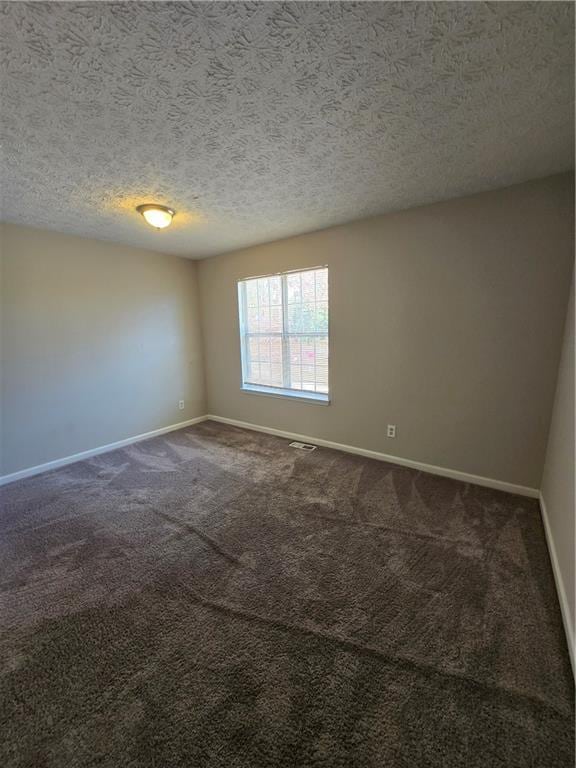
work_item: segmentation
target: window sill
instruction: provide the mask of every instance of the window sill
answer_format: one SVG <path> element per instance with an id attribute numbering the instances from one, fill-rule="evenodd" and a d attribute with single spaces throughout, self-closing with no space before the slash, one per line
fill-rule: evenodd
<path id="1" fill-rule="evenodd" d="M 323 405 L 330 405 L 330 398 L 328 394 L 305 391 L 300 391 L 246 384 L 240 388 L 243 393 L 262 395 L 279 398 Z"/>

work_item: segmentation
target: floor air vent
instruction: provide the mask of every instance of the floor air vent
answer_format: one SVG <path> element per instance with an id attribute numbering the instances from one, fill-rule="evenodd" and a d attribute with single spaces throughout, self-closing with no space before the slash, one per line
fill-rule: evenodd
<path id="1" fill-rule="evenodd" d="M 317 446 L 310 444 L 295 441 L 290 443 L 290 447 L 291 447 L 307 451 L 311 451 L 315 450 Z"/>

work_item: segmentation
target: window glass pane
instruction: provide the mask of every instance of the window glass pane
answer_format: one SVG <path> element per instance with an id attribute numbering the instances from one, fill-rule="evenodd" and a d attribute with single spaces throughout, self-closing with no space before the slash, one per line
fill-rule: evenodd
<path id="1" fill-rule="evenodd" d="M 258 329 L 260 333 L 268 333 L 272 330 L 271 325 L 271 317 L 270 306 L 260 307 L 259 314 L 259 325 Z"/>
<path id="2" fill-rule="evenodd" d="M 270 303 L 269 299 L 270 297 L 269 285 L 270 279 L 268 278 L 260 278 L 258 281 L 258 301 L 260 306 L 266 305 Z"/>
<path id="3" fill-rule="evenodd" d="M 300 365 L 301 359 L 301 342 L 300 337 L 289 337 L 288 339 L 290 358 L 290 363 L 296 365 Z"/>
<path id="4" fill-rule="evenodd" d="M 283 372 L 282 349 L 282 340 L 281 336 L 272 336 L 269 341 L 270 378 L 270 386 L 283 387 Z"/>
<path id="5" fill-rule="evenodd" d="M 259 318 L 259 314 L 258 307 L 256 306 L 254 307 L 249 307 L 247 313 L 246 328 L 247 332 L 258 332 Z"/>
<path id="6" fill-rule="evenodd" d="M 328 293 L 327 270 L 323 269 L 323 270 L 315 270 L 316 296 L 316 301 L 328 301 Z"/>
<path id="7" fill-rule="evenodd" d="M 321 332 L 326 333 L 328 329 L 328 302 L 323 301 L 321 302 L 312 302 L 289 304 L 287 313 L 288 317 L 288 322 L 287 333 L 304 333 Z"/>
<path id="8" fill-rule="evenodd" d="M 314 271 L 303 272 L 301 276 L 301 294 L 303 302 L 313 302 L 315 299 L 315 275 Z"/>
<path id="9" fill-rule="evenodd" d="M 301 309 L 302 305 L 299 303 L 297 304 L 289 304 L 287 314 L 288 326 L 285 332 L 292 333 L 303 332 L 302 323 L 302 314 Z"/>
<path id="10" fill-rule="evenodd" d="M 302 366 L 302 389 L 304 390 L 315 391 L 315 383 L 314 370 L 313 366 L 308 366 L 304 365 L 306 366 Z"/>
<path id="11" fill-rule="evenodd" d="M 314 339 L 310 337 L 302 337 L 301 342 L 301 361 L 303 366 L 309 366 L 314 364 Z"/>
<path id="12" fill-rule="evenodd" d="M 258 300 L 257 281 L 255 280 L 249 280 L 245 282 L 246 290 L 247 304 L 249 307 L 253 307 L 257 305 Z"/>
<path id="13" fill-rule="evenodd" d="M 270 363 L 270 342 L 269 338 L 260 336 L 258 342 L 259 340 L 259 361 L 262 363 Z"/>
<path id="14" fill-rule="evenodd" d="M 329 349 L 328 328 L 328 274 L 325 268 L 245 280 L 239 283 L 240 326 L 242 337 L 241 347 L 243 379 L 246 383 L 305 392 L 329 393 L 328 370 Z"/>
<path id="15" fill-rule="evenodd" d="M 301 321 L 300 319 L 301 330 L 306 332 L 310 332 L 315 330 L 315 305 L 312 303 L 304 303 L 300 305 L 301 313 Z"/>
<path id="16" fill-rule="evenodd" d="M 260 365 L 260 377 L 259 382 L 263 385 L 270 385 L 270 375 L 271 371 L 270 368 L 270 364 L 266 362 L 266 363 L 262 362 Z"/>
<path id="17" fill-rule="evenodd" d="M 280 336 L 270 337 L 270 359 L 271 363 L 281 367 L 282 363 L 282 339 Z"/>
<path id="18" fill-rule="evenodd" d="M 258 353 L 259 347 L 258 338 L 248 338 L 248 355 L 251 360 L 258 360 Z"/>
<path id="19" fill-rule="evenodd" d="M 282 305 L 276 306 L 270 306 L 270 332 L 282 333 L 282 326 L 283 322 L 282 311 Z"/>
<path id="20" fill-rule="evenodd" d="M 328 301 L 323 301 L 321 302 L 316 302 L 314 309 L 314 330 L 317 331 L 328 332 Z"/>
<path id="21" fill-rule="evenodd" d="M 291 389 L 300 390 L 302 389 L 301 372 L 301 368 L 298 364 L 298 366 L 293 366 L 291 370 Z"/>
<path id="22" fill-rule="evenodd" d="M 269 287 L 270 295 L 270 304 L 281 307 L 282 299 L 281 276 L 276 276 L 271 278 Z"/>
<path id="23" fill-rule="evenodd" d="M 288 337 L 287 341 L 288 345 L 290 369 L 290 387 L 297 389 L 301 389 L 301 344 L 300 337 Z"/>
<path id="24" fill-rule="evenodd" d="M 299 302 L 301 301 L 301 277 L 300 273 L 295 273 L 286 275 L 287 281 L 287 288 L 288 302 L 289 304 Z"/>
<path id="25" fill-rule="evenodd" d="M 271 381 L 270 385 L 276 387 L 283 388 L 282 366 L 273 364 L 271 366 Z"/>

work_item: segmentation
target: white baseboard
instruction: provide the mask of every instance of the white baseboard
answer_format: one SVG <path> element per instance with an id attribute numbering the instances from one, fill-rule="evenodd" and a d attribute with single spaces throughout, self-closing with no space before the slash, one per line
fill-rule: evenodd
<path id="1" fill-rule="evenodd" d="M 28 468 L 6 475 L 0 477 L 0 486 L 74 463 L 78 462 L 103 453 L 110 451 L 144 440 L 189 426 L 203 421 L 208 417 L 204 416 L 200 416 L 195 418 L 147 432 L 112 443 L 55 460 Z"/>
<path id="2" fill-rule="evenodd" d="M 519 485 L 420 462 L 374 451 L 318 438 L 254 424 L 209 414 L 206 419 L 215 421 L 243 428 L 322 446 L 379 460 L 445 477 L 528 497 L 539 498 L 539 490 L 535 488 Z"/>
<path id="3" fill-rule="evenodd" d="M 541 492 L 539 496 L 542 518 L 555 581 L 557 594 L 558 594 L 562 617 L 573 671 L 576 675 L 576 639 L 574 633 L 574 628 L 570 613 L 570 608 L 558 559 L 551 527 L 544 498 Z"/>
<path id="4" fill-rule="evenodd" d="M 441 476 L 524 496 L 538 498 L 540 493 L 537 489 L 420 462 L 379 452 L 300 434 L 263 426 L 211 414 L 198 417 L 92 449 L 8 474 L 0 477 L 0 486 L 45 472 L 101 454 L 121 447 L 202 422 L 206 420 L 211 420 L 247 429 L 266 433 L 293 440 L 298 440 L 403 466 Z"/>
<path id="5" fill-rule="evenodd" d="M 0 477 L 0 486 L 9 483 L 61 467 L 156 436 L 209 420 L 290 439 L 310 443 L 399 465 L 441 476 L 533 498 L 539 498 L 543 522 L 566 634 L 572 666 L 576 670 L 574 629 L 571 624 L 569 605 L 565 590 L 543 496 L 537 489 L 424 463 L 314 437 L 263 426 L 215 415 L 205 415 L 145 433 L 9 474 Z"/>

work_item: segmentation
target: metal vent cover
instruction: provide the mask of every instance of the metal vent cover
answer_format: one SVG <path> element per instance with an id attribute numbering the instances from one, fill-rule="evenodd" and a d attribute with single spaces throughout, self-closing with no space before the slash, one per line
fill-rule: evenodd
<path id="1" fill-rule="evenodd" d="M 317 446 L 311 444 L 295 441 L 289 444 L 290 447 L 296 448 L 302 450 L 308 451 L 312 451 L 316 449 Z"/>

